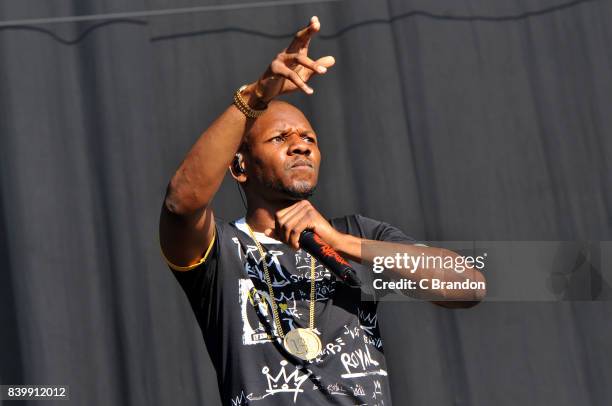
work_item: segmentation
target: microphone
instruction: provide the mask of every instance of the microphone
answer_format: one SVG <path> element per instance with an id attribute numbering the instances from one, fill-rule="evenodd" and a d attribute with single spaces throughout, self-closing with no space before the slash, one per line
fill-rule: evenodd
<path id="1" fill-rule="evenodd" d="M 299 242 L 300 246 L 306 251 L 321 262 L 327 269 L 339 279 L 351 287 L 360 287 L 362 283 L 357 276 L 356 272 L 345 259 L 341 256 L 330 246 L 321 239 L 317 234 L 310 230 L 304 230 L 300 235 Z"/>

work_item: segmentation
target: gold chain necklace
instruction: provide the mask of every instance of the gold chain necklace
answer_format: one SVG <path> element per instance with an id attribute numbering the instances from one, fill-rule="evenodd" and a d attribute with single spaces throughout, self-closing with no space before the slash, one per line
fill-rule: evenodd
<path id="1" fill-rule="evenodd" d="M 268 288 L 273 316 L 273 318 L 278 334 L 283 341 L 284 348 L 290 353 L 299 358 L 307 361 L 315 358 L 320 352 L 322 347 L 320 339 L 314 331 L 315 309 L 315 258 L 309 254 L 311 266 L 310 269 L 311 282 L 309 312 L 309 328 L 296 328 L 284 334 L 281 324 L 268 267 L 263 248 L 259 242 L 250 226 L 245 222 L 246 226 L 259 251 L 264 270 L 264 276 Z"/>

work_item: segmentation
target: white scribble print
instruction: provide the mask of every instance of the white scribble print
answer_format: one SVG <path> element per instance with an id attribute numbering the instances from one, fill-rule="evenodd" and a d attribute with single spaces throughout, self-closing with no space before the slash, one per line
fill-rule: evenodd
<path id="1" fill-rule="evenodd" d="M 249 401 L 252 394 L 246 395 L 242 389 L 241 393 L 237 396 L 231 399 L 232 405 L 233 406 L 245 406 L 249 405 Z"/>
<path id="2" fill-rule="evenodd" d="M 346 335 L 350 335 L 353 340 L 356 337 L 360 337 L 360 327 L 350 327 L 346 325 L 344 325 L 344 334 Z"/>
<path id="3" fill-rule="evenodd" d="M 371 375 L 379 375 L 386 376 L 387 372 L 381 368 L 373 369 L 379 366 L 379 362 L 372 358 L 369 352 L 368 346 L 365 346 L 365 349 L 360 349 L 347 353 L 341 353 L 341 360 L 346 372 L 340 376 L 343 378 L 350 378 L 361 377 Z"/>
<path id="4" fill-rule="evenodd" d="M 381 354 L 382 342 L 379 336 L 376 309 L 366 303 L 353 303 L 343 308 L 346 313 L 337 318 L 332 330 L 326 330 L 324 304 L 336 293 L 336 279 L 318 260 L 315 272 L 315 299 L 317 303 L 317 315 L 320 311 L 324 316 L 316 319 L 324 331 L 331 334 L 323 342 L 323 348 L 312 362 L 312 370 L 308 370 L 281 358 L 273 361 L 264 356 L 259 362 L 247 356 L 252 362 L 242 363 L 247 385 L 236 387 L 231 391 L 230 406 L 242 406 L 264 403 L 258 401 L 266 398 L 287 405 L 296 404 L 298 399 L 314 404 L 325 396 L 333 395 L 328 399 L 366 406 L 383 406 L 387 384 L 384 358 Z M 284 331 L 307 325 L 309 318 L 308 307 L 310 299 L 310 258 L 306 252 L 279 251 L 280 246 L 275 246 L 262 258 L 256 246 L 242 244 L 235 238 L 238 256 L 243 264 L 239 269 L 243 273 L 238 285 L 242 327 L 242 344 L 249 345 L 268 343 L 278 339 L 275 324 L 272 318 L 271 304 L 275 301 Z M 263 263 L 265 257 L 273 284 L 275 299 L 271 300 L 265 281 Z M 270 345 L 265 348 L 253 347 L 244 349 L 255 353 L 275 346 Z M 260 377 L 255 379 L 246 368 L 255 365 L 254 373 Z M 339 298 L 338 305 L 345 306 Z"/>
<path id="5" fill-rule="evenodd" d="M 364 334 L 363 337 L 364 343 L 367 344 L 374 346 L 376 348 L 382 348 L 383 344 L 381 338 L 374 337 Z"/>
<path id="6" fill-rule="evenodd" d="M 294 393 L 293 401 L 296 402 L 298 394 L 304 391 L 300 388 L 304 382 L 308 379 L 310 372 L 306 374 L 301 374 L 297 366 L 291 374 L 287 375 L 286 366 L 288 363 L 285 359 L 280 362 L 281 367 L 280 372 L 275 376 L 269 373 L 270 369 L 267 365 L 262 368 L 262 373 L 267 377 L 268 389 L 266 389 L 267 395 L 266 396 L 285 392 Z"/>
<path id="7" fill-rule="evenodd" d="M 239 302 L 241 310 L 242 330 L 242 343 L 245 345 L 251 345 L 270 342 L 272 341 L 269 336 L 264 326 L 257 320 L 255 319 L 256 327 L 253 326 L 248 316 L 248 309 L 254 305 L 258 306 L 258 311 L 266 317 L 268 314 L 268 298 L 265 292 L 255 291 L 251 279 L 239 279 Z"/>
<path id="8" fill-rule="evenodd" d="M 359 308 L 357 308 L 358 315 L 360 323 L 360 327 L 370 335 L 374 335 L 374 330 L 377 326 L 377 313 L 372 313 L 366 312 Z"/>
<path id="9" fill-rule="evenodd" d="M 282 287 L 291 283 L 290 279 L 291 274 L 284 271 L 280 263 L 280 259 L 284 254 L 284 252 L 279 250 L 268 250 L 267 255 L 262 258 L 256 245 L 245 245 L 246 256 L 252 258 L 256 266 L 251 266 L 250 261 L 245 261 L 245 270 L 248 276 L 257 278 L 264 282 L 265 282 L 264 272 L 262 262 L 263 258 L 270 257 L 266 263 L 271 273 L 270 277 L 273 287 Z M 233 239 L 239 248 L 239 256 L 241 257 L 240 243 L 237 239 Z"/>
<path id="10" fill-rule="evenodd" d="M 382 395 L 381 383 L 377 380 L 376 380 L 372 383 L 374 383 L 374 389 L 372 398 L 375 399 L 377 398 L 377 395 Z"/>
<path id="11" fill-rule="evenodd" d="M 335 395 L 339 395 L 348 396 L 345 389 L 343 386 L 337 383 L 333 383 L 335 384 L 330 384 L 327 386 L 327 390 L 330 394 Z"/>
<path id="12" fill-rule="evenodd" d="M 357 384 L 353 388 L 353 395 L 358 396 L 363 396 L 366 394 L 364 389 L 361 385 Z"/>

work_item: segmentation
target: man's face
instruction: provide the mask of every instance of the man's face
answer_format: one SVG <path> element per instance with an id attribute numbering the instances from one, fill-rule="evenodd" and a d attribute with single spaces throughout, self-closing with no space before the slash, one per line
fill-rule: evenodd
<path id="1" fill-rule="evenodd" d="M 256 120 L 249 132 L 248 139 L 248 150 L 245 155 L 247 178 L 246 188 L 250 193 L 265 193 L 269 197 L 294 200 L 307 198 L 312 194 L 317 183 L 320 160 L 320 153 L 317 142 L 317 137 L 309 122 L 298 109 L 287 103 L 271 103 L 266 113 Z"/>

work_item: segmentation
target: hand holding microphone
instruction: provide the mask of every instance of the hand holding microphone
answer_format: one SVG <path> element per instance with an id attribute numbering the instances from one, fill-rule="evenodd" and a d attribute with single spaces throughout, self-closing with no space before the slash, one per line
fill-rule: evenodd
<path id="1" fill-rule="evenodd" d="M 299 242 L 301 247 L 318 260 L 333 274 L 341 281 L 352 287 L 361 287 L 361 282 L 357 276 L 355 271 L 345 259 L 341 256 L 330 246 L 326 243 L 316 234 L 310 230 L 303 230 L 300 235 Z"/>
<path id="2" fill-rule="evenodd" d="M 342 234 L 335 230 L 307 200 L 302 200 L 276 213 L 275 217 L 276 225 L 275 237 L 297 249 L 302 248 L 324 265 L 340 281 L 352 287 L 360 287 L 361 283 L 355 271 L 350 265 L 327 241 L 336 241 Z M 269 229 L 265 234 L 270 236 L 274 233 Z"/>

